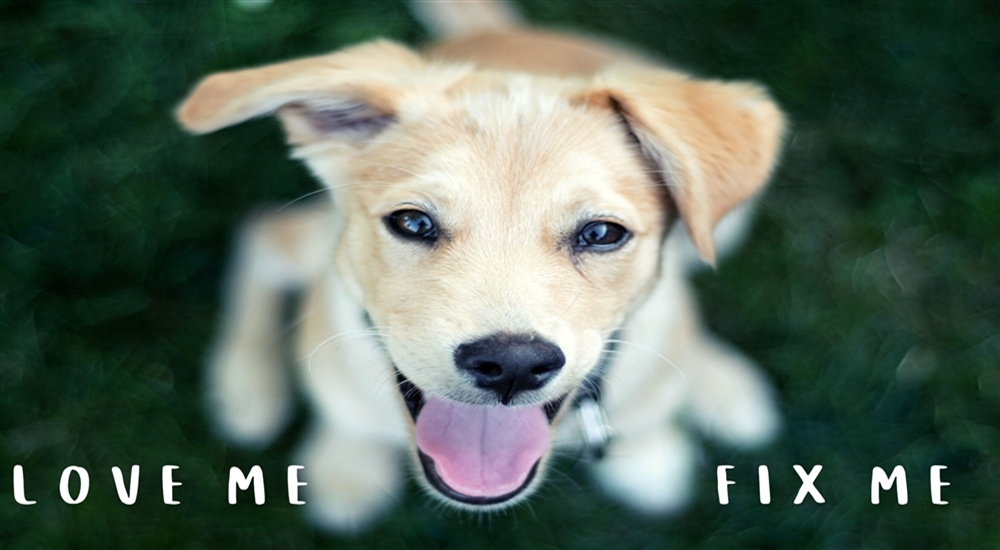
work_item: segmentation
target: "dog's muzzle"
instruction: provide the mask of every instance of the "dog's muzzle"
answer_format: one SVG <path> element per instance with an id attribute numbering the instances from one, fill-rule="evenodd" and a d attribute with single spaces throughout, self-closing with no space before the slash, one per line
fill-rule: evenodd
<path id="1" fill-rule="evenodd" d="M 465 505 L 486 506 L 504 503 L 524 493 L 531 484 L 550 445 L 550 424 L 556 417 L 565 399 L 561 398 L 543 405 L 519 407 L 470 405 L 428 396 L 397 371 L 398 382 L 407 407 L 415 423 L 415 436 L 419 461 L 428 482 L 442 496 Z"/>
<path id="2" fill-rule="evenodd" d="M 538 474 L 551 443 L 551 427 L 571 393 L 582 432 L 585 457 L 600 459 L 610 438 L 609 428 L 600 401 L 601 382 L 611 353 L 602 354 L 603 359 L 577 390 L 542 405 L 507 407 L 517 393 L 541 388 L 563 365 L 566 360 L 556 346 L 536 337 L 496 335 L 458 348 L 455 357 L 458 368 L 469 373 L 478 387 L 495 393 L 501 403 L 493 406 L 472 405 L 426 395 L 397 369 L 398 386 L 415 426 L 414 432 L 419 464 L 428 483 L 440 495 L 454 502 L 473 507 L 499 505 L 525 495 Z"/>

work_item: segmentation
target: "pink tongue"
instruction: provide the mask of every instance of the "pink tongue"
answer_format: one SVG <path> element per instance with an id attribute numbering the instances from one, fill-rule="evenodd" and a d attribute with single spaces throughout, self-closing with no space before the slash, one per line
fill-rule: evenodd
<path id="1" fill-rule="evenodd" d="M 420 450 L 434 460 L 437 473 L 450 488 L 467 496 L 486 497 L 500 496 L 514 491 L 523 485 L 533 467 L 548 447 L 550 438 L 548 422 L 541 407 L 535 407 L 475 406 L 429 397 L 425 402 L 416 421 L 416 441 Z"/>

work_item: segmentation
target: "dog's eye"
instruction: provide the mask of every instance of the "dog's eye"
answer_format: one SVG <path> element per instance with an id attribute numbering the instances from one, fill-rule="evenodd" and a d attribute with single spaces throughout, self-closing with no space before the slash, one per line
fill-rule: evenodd
<path id="1" fill-rule="evenodd" d="M 631 234 L 627 229 L 620 225 L 612 222 L 594 221 L 587 224 L 577 233 L 575 241 L 575 249 L 582 251 L 589 251 L 602 252 L 614 250 L 623 245 L 629 238 Z"/>
<path id="2" fill-rule="evenodd" d="M 432 242 L 437 239 L 438 231 L 433 219 L 427 214 L 418 210 L 410 209 L 406 209 L 393 212 L 385 218 L 386 223 L 390 230 L 403 238 L 426 241 Z"/>

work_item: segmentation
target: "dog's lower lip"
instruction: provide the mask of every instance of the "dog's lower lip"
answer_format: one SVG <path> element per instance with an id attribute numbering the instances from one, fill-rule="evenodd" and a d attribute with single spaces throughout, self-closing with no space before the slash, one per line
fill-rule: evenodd
<path id="1" fill-rule="evenodd" d="M 424 397 L 422 391 L 398 370 L 396 370 L 397 384 L 411 417 L 415 422 L 424 404 Z M 541 405 L 547 418 L 550 423 L 555 419 L 567 397 L 570 394 L 566 394 L 558 398 Z"/>
<path id="2" fill-rule="evenodd" d="M 484 506 L 503 503 L 515 497 L 530 485 L 536 474 L 538 466 L 537 461 L 533 466 L 521 486 L 508 493 L 496 496 L 469 496 L 455 490 L 445 483 L 438 473 L 433 459 L 418 449 L 418 455 L 427 480 L 437 491 L 450 499 L 467 504 Z"/>

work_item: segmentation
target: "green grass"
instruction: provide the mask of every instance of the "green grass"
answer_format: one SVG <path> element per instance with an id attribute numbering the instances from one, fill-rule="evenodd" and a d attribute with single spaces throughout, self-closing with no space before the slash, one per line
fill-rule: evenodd
<path id="1" fill-rule="evenodd" d="M 210 433 L 201 406 L 200 366 L 214 323 L 219 278 L 236 221 L 260 203 L 289 201 L 316 188 L 303 168 L 288 159 L 277 124 L 260 120 L 197 139 L 180 132 L 170 111 L 195 81 L 207 73 L 326 51 L 380 35 L 411 42 L 428 40 L 402 5 L 394 2 L 277 2 L 264 11 L 245 11 L 230 2 L 0 2 L 0 252 L 0 540 L 6 548 L 438 547 L 683 548 L 1000 548 L 1000 129 L 1000 4 L 987 2 L 827 3 L 676 2 L 537 2 L 524 5 L 533 22 L 596 32 L 639 45 L 700 74 L 762 81 L 794 121 L 789 143 L 747 247 L 717 270 L 697 278 L 708 324 L 762 363 L 778 387 L 787 424 L 781 441 L 758 453 L 738 453 L 706 443 L 697 501 L 688 513 L 675 519 L 637 518 L 599 495 L 581 468 L 567 461 L 532 504 L 487 519 L 442 510 L 411 486 L 404 503 L 372 532 L 354 540 L 323 537 L 310 529 L 298 509 L 283 503 L 283 469 L 308 412 L 280 442 L 262 453 L 231 448 Z M 268 504 L 225 503 L 228 466 L 262 464 L 268 477 Z M 869 504 L 870 468 L 905 464 L 910 482 L 910 505 Z M 87 502 L 72 507 L 59 500 L 58 476 L 71 463 L 89 468 L 93 484 Z M 118 503 L 109 468 L 135 463 L 143 466 L 139 503 L 131 508 Z M 792 464 L 825 466 L 818 483 L 828 503 L 792 505 L 798 485 Z M 159 466 L 178 464 L 180 507 L 160 502 Z M 947 464 L 946 506 L 930 505 L 927 472 L 931 464 Z M 715 499 L 714 467 L 734 463 L 732 504 L 722 508 Z M 757 505 L 755 467 L 770 464 L 774 503 Z M 13 503 L 12 465 L 24 464 L 32 507 Z"/>

